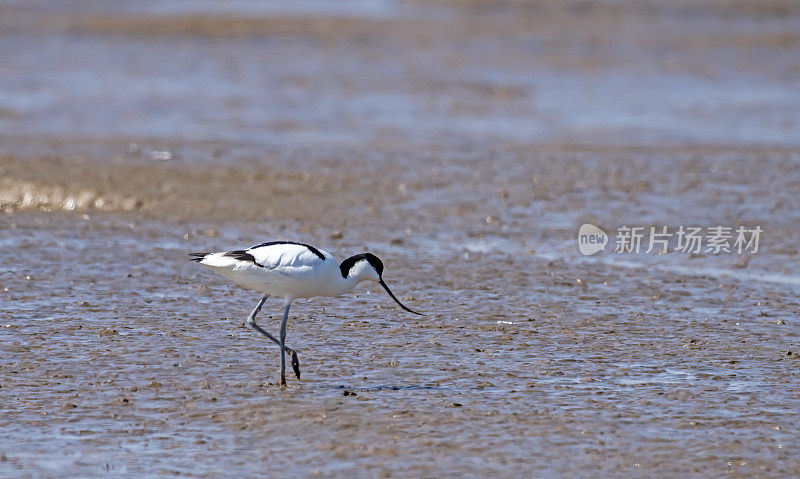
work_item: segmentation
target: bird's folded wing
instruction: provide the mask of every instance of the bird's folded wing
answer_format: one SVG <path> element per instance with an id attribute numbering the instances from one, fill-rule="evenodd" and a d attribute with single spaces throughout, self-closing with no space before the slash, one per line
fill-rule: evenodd
<path id="1" fill-rule="evenodd" d="M 254 258 L 256 263 L 264 268 L 273 269 L 293 267 L 315 266 L 323 261 L 316 252 L 310 249 L 306 245 L 290 243 L 275 243 L 262 245 L 251 248 L 245 251 Z"/>

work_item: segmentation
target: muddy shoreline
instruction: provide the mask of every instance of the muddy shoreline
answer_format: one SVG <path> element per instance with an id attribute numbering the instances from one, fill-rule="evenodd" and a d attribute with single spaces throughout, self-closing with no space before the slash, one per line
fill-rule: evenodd
<path id="1" fill-rule="evenodd" d="M 242 174 L 242 166 L 220 167 L 140 160 L 127 163 L 4 158 L 4 178 L 62 188 L 64 196 L 89 187 L 111 207 L 58 211 L 18 208 L 3 215 L 0 242 L 9 251 L 1 267 L 3 358 L 0 381 L 6 402 L 2 430 L 24 448 L 5 448 L 2 468 L 36 475 L 59 470 L 98 476 L 107 468 L 131 475 L 156 472 L 208 476 L 235 469 L 249 475 L 268 469 L 285 473 L 390 475 L 454 473 L 581 475 L 590 469 L 623 476 L 645 471 L 660 475 L 723 473 L 783 477 L 800 468 L 795 456 L 798 343 L 796 286 L 704 274 L 586 262 L 574 253 L 551 258 L 574 233 L 570 224 L 523 223 L 514 209 L 550 203 L 558 217 L 584 217 L 585 187 L 574 189 L 574 180 L 604 155 L 583 152 L 573 163 L 573 173 L 532 156 L 522 163 L 534 168 L 547 188 L 537 188 L 527 175 L 491 176 L 492 168 L 455 169 L 464 176 L 455 191 L 432 174 L 425 180 L 409 181 L 407 168 L 385 169 L 381 182 L 363 181 L 361 165 L 344 171 L 340 162 L 307 176 L 263 170 L 263 177 Z M 305 377 L 283 390 L 276 385 L 279 354 L 241 324 L 258 295 L 242 291 L 185 261 L 187 251 L 237 247 L 276 237 L 299 239 L 324 246 L 341 257 L 367 249 L 381 255 L 400 299 L 429 313 L 428 318 L 408 318 L 375 288 L 361 288 L 354 297 L 300 302 L 290 319 L 290 345 L 299 349 Z M 616 153 L 620 174 L 592 184 L 613 213 L 614 191 L 629 191 L 617 207 L 627 214 L 653 192 L 648 183 L 658 152 Z M 752 259 L 743 272 L 772 268 L 795 259 L 773 235 L 765 237 L 768 254 Z M 705 160 L 735 171 L 748 163 L 709 152 Z M 280 309 L 268 302 L 263 323 L 274 330 Z M 108 197 L 141 200 L 141 207 L 127 211 Z M 706 192 L 712 175 L 708 169 L 695 188 Z M 764 157 L 780 167 L 782 153 Z M 255 210 L 264 203 L 275 211 Z M 231 187 L 242 194 L 231 200 Z"/>
<path id="2" fill-rule="evenodd" d="M 0 5 L 0 37 L 7 46 L 0 75 L 0 442 L 0 477 L 191 476 L 464 477 L 793 477 L 800 474 L 800 279 L 798 74 L 800 13 L 795 2 L 499 2 L 344 2 L 323 6 L 213 1 L 124 4 L 83 0 L 62 5 L 35 1 Z M 378 288 L 364 285 L 346 297 L 298 301 L 290 316 L 287 343 L 299 352 L 304 379 L 279 388 L 279 351 L 242 324 L 259 298 L 186 260 L 188 252 L 236 249 L 274 239 L 300 240 L 342 257 L 370 250 L 385 261 L 385 278 L 401 301 L 428 316 L 408 316 Z M 740 226 L 763 229 L 758 252 L 614 253 L 615 232 L 623 227 Z M 576 233 L 587 222 L 611 234 L 608 249 L 588 258 L 578 251 Z M 278 300 L 266 303 L 259 322 L 274 333 L 281 313 Z"/>

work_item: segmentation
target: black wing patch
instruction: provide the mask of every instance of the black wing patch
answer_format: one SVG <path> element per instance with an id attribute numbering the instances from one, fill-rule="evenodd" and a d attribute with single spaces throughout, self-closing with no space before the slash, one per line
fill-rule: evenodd
<path id="1" fill-rule="evenodd" d="M 302 246 L 310 250 L 314 254 L 321 259 L 325 260 L 326 258 L 320 251 L 314 247 L 307 244 L 297 242 L 289 241 L 271 241 L 273 242 L 268 242 L 257 245 L 250 248 L 251 249 L 282 244 L 289 244 Z"/>
<path id="2" fill-rule="evenodd" d="M 188 253 L 189 256 L 193 256 L 188 260 L 199 262 L 203 260 L 209 253 Z"/>
<path id="3" fill-rule="evenodd" d="M 251 262 L 258 266 L 262 266 L 257 263 L 253 255 L 243 250 L 236 250 L 234 251 L 227 252 L 223 255 L 226 256 L 231 257 L 237 260 Z"/>

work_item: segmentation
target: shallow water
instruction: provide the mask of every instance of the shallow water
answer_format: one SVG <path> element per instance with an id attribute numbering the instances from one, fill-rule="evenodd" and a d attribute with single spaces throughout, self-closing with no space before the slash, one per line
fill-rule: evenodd
<path id="1" fill-rule="evenodd" d="M 0 15 L 5 50 L 0 75 L 0 344 L 0 476 L 189 475 L 464 476 L 684 476 L 787 477 L 799 474 L 800 334 L 798 323 L 799 174 L 796 13 L 779 3 L 743 4 L 733 13 L 716 4 L 675 4 L 667 10 L 610 1 L 591 8 L 504 4 L 488 11 L 468 4 L 371 3 L 367 14 L 353 1 L 323 19 L 312 2 L 275 20 L 270 4 L 255 12 L 242 2 L 147 3 L 139 14 L 119 3 L 93 4 L 92 15 L 78 15 L 89 3 L 62 5 L 8 2 Z M 377 287 L 365 285 L 344 298 L 297 301 L 290 316 L 288 343 L 299 352 L 304 377 L 279 388 L 279 351 L 242 324 L 260 296 L 237 288 L 186 259 L 186 252 L 237 248 L 276 238 L 304 240 L 343 257 L 368 249 L 385 260 L 385 278 L 401 300 L 427 317 L 406 315 Z M 757 254 L 614 254 L 615 231 L 622 226 L 762 226 L 761 248 Z M 577 230 L 589 222 L 612 234 L 606 250 L 588 258 L 578 252 Z M 281 312 L 277 299 L 263 308 L 259 323 L 274 332 Z"/>
<path id="2" fill-rule="evenodd" d="M 336 12 L 320 11 L 319 2 L 297 2 L 298 8 L 275 12 L 275 2 L 265 2 L 259 12 L 243 2 L 147 2 L 133 11 L 122 2 L 83 2 L 55 8 L 46 3 L 12 3 L 3 7 L 4 67 L 0 73 L 0 126 L 5 135 L 102 138 L 113 137 L 191 141 L 219 140 L 273 147 L 393 145 L 447 146 L 560 142 L 587 144 L 659 145 L 669 143 L 744 145 L 761 144 L 798 146 L 800 127 L 796 94 L 800 72 L 796 53 L 800 44 L 798 15 L 766 12 L 757 16 L 742 8 L 722 11 L 718 4 L 677 3 L 672 9 L 628 2 L 599 2 L 594 6 L 547 4 L 487 9 L 443 3 L 425 8 L 412 2 L 346 2 Z"/>
<path id="3" fill-rule="evenodd" d="M 232 471 L 254 475 L 266 469 L 297 473 L 398 473 L 473 472 L 579 474 L 591 467 L 627 475 L 640 468 L 666 474 L 712 471 L 784 475 L 796 470 L 798 388 L 795 350 L 800 339 L 794 320 L 799 308 L 794 287 L 558 261 L 499 253 L 429 253 L 386 246 L 379 248 L 387 262 L 387 278 L 403 300 L 429 313 L 425 318 L 407 317 L 375 288 L 361 287 L 353 300 L 326 299 L 298 302 L 291 315 L 288 340 L 300 353 L 304 381 L 291 380 L 285 391 L 275 385 L 279 362 L 277 350 L 242 325 L 258 294 L 241 292 L 183 259 L 185 250 L 234 240 L 227 237 L 184 239 L 174 226 L 148 221 L 133 225 L 112 217 L 72 221 L 71 217 L 18 215 L 3 222 L 22 241 L 3 241 L 16 252 L 13 264 L 3 264 L 2 295 L 7 308 L 2 314 L 3 431 L 16 445 L 5 446 L 3 467 L 37 474 L 103 474 L 104 466 L 123 473 L 162 472 L 203 475 Z M 274 331 L 281 309 L 275 301 L 262 312 L 261 323 Z M 356 250 L 344 241 L 341 251 Z M 589 287 L 575 286 L 579 276 Z"/>

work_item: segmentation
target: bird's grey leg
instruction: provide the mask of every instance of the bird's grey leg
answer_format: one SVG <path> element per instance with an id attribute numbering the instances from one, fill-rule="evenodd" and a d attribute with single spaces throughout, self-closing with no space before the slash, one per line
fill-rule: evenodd
<path id="1" fill-rule="evenodd" d="M 247 324 L 265 336 L 277 345 L 281 345 L 280 341 L 258 325 L 255 321 L 255 317 L 260 311 L 263 305 L 268 298 L 268 295 L 264 295 L 250 315 L 247 319 Z M 292 367 L 298 379 L 300 379 L 299 359 L 298 359 L 296 351 L 284 345 L 285 350 L 292 355 Z"/>
<path id="2" fill-rule="evenodd" d="M 248 318 L 247 319 L 247 324 L 257 331 L 264 335 L 276 344 L 276 345 L 280 345 L 280 341 L 258 325 L 255 321 L 255 317 L 260 311 L 264 303 L 268 299 L 268 295 L 264 295 Z M 287 350 L 291 350 L 288 347 Z"/>
<path id="3" fill-rule="evenodd" d="M 247 323 L 250 324 L 254 324 L 256 315 L 259 313 L 263 305 L 266 301 L 268 299 L 268 295 L 265 294 L 261 299 L 249 316 L 247 319 Z"/>
<path id="4" fill-rule="evenodd" d="M 285 350 L 286 328 L 287 324 L 289 311 L 291 303 L 289 301 L 285 307 L 283 320 L 282 321 L 280 333 L 281 359 L 281 385 L 286 385 L 285 374 Z"/>

